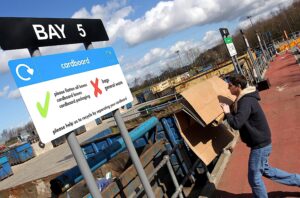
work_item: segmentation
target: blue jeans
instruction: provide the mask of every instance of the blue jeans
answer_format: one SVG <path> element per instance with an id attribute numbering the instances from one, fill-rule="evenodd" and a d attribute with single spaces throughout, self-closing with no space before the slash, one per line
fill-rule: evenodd
<path id="1" fill-rule="evenodd" d="M 268 162 L 268 159 L 271 152 L 272 148 L 271 144 L 267 146 L 262 148 L 256 149 L 251 149 L 250 156 L 249 155 L 248 174 L 248 180 L 253 192 L 253 197 L 258 198 L 266 198 L 268 197 L 266 189 L 262 179 L 262 175 L 263 176 L 279 183 L 291 186 L 299 186 L 300 188 L 300 175 L 298 174 L 294 174 L 288 173 L 279 169 L 271 167 Z"/>

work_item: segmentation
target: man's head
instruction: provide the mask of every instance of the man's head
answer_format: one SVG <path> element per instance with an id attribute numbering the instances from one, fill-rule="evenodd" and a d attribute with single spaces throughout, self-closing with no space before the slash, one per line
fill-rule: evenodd
<path id="1" fill-rule="evenodd" d="M 246 88 L 247 86 L 247 81 L 245 77 L 243 75 L 239 74 L 235 74 L 231 75 L 228 79 L 229 83 L 228 81 L 228 88 L 230 91 L 232 95 L 238 96 L 242 90 Z"/>

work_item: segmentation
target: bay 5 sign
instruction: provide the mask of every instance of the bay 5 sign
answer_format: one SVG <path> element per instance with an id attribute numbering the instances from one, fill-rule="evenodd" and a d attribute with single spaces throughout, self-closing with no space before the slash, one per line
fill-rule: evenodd
<path id="1" fill-rule="evenodd" d="M 97 118 L 121 107 L 132 101 L 132 96 L 114 51 L 112 48 L 97 49 L 37 57 L 10 61 L 9 64 L 10 69 L 33 121 L 42 142 L 46 143 L 63 135 L 89 122 L 93 121 Z"/>
<path id="2" fill-rule="evenodd" d="M 57 45 L 79 43 L 89 43 L 95 41 L 105 41 L 109 39 L 103 25 L 102 21 L 99 19 L 67 19 L 45 18 L 29 18 L 7 17 L 0 17 L 0 47 L 4 50 L 18 49 L 25 48 L 30 48 L 34 49 L 39 47 Z"/>

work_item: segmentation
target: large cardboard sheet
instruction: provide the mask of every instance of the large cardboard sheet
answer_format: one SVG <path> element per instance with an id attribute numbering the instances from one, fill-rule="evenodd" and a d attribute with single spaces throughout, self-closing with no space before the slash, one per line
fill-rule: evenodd
<path id="1" fill-rule="evenodd" d="M 184 98 L 193 108 L 199 116 L 203 122 L 207 125 L 209 124 L 219 117 L 223 112 L 220 106 L 220 103 L 225 103 L 231 105 L 235 99 L 235 96 L 231 95 L 230 91 L 228 89 L 228 84 L 217 76 L 211 78 L 198 83 L 190 87 L 186 90 L 181 93 Z"/>
<path id="2" fill-rule="evenodd" d="M 186 113 L 183 110 L 175 114 L 176 121 L 177 121 L 180 133 L 183 138 L 188 145 L 199 158 L 207 165 L 211 163 L 215 158 L 215 157 L 219 155 L 226 146 L 233 140 L 234 136 L 225 126 L 223 123 L 215 127 L 211 125 L 204 127 L 202 126 L 196 121 Z"/>

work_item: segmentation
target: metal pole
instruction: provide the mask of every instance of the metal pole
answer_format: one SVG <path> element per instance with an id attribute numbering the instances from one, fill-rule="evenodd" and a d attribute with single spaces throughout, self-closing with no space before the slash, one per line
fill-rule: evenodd
<path id="1" fill-rule="evenodd" d="M 258 81 L 261 81 L 261 78 L 260 73 L 257 68 L 255 64 L 254 66 L 255 61 L 252 53 L 251 50 L 249 43 L 243 31 L 242 30 L 240 31 L 243 37 L 245 44 L 247 48 L 247 51 L 249 55 L 250 59 L 252 63 L 252 66 L 255 71 L 255 72 L 257 75 Z M 255 76 L 254 77 L 255 79 Z"/>
<path id="2" fill-rule="evenodd" d="M 166 159 L 167 159 L 167 167 L 171 176 L 171 177 L 176 189 L 180 189 L 178 188 L 180 187 L 175 174 L 170 161 L 170 157 L 168 156 L 163 157 Z M 182 198 L 183 198 L 183 196 L 182 192 L 179 192 L 179 197 Z"/>
<path id="3" fill-rule="evenodd" d="M 259 42 L 259 45 L 262 51 L 263 56 L 267 59 L 267 56 L 262 45 L 260 37 L 257 31 L 256 30 L 256 35 Z"/>
<path id="4" fill-rule="evenodd" d="M 100 191 L 97 186 L 96 182 L 88 164 L 83 154 L 79 143 L 73 131 L 72 133 L 66 134 L 66 138 L 70 148 L 72 152 L 80 170 L 87 184 L 89 190 L 93 198 L 102 198 Z"/>
<path id="5" fill-rule="evenodd" d="M 235 72 L 239 74 L 240 73 L 239 69 L 236 64 L 235 61 L 234 57 L 231 57 L 232 61 L 235 71 Z"/>
<path id="6" fill-rule="evenodd" d="M 187 181 L 188 180 L 188 176 L 185 176 L 181 183 L 175 192 L 172 196 L 171 198 L 175 198 L 178 197 L 179 194 L 182 190 L 184 185 Z M 192 174 L 198 165 L 199 165 L 201 161 L 198 157 L 195 163 L 194 163 L 191 169 L 190 169 L 188 174 Z M 207 168 L 205 165 L 206 169 L 207 169 Z"/>
<path id="7" fill-rule="evenodd" d="M 113 114 L 118 127 L 119 127 L 120 131 L 121 134 L 127 147 L 129 154 L 136 169 L 140 179 L 143 185 L 148 198 L 155 198 L 155 196 L 152 189 L 148 179 L 140 161 L 139 157 L 136 151 L 129 135 L 127 129 L 119 111 L 120 110 L 116 110 Z"/>
<path id="8" fill-rule="evenodd" d="M 251 52 L 251 49 L 248 41 L 243 31 L 241 29 L 240 31 L 241 33 L 245 43 L 246 47 L 247 47 L 247 51 L 249 55 L 250 59 L 253 65 L 254 61 L 254 58 Z"/>
<path id="9" fill-rule="evenodd" d="M 268 58 L 269 61 L 271 59 L 271 55 L 266 44 L 264 37 L 262 35 L 262 40 L 267 54 Z"/>
<path id="10" fill-rule="evenodd" d="M 148 179 L 141 163 L 138 155 L 133 144 L 129 135 L 127 129 L 119 111 L 120 110 L 116 110 L 113 112 L 114 118 L 115 120 L 125 143 L 132 161 L 136 169 L 140 179 L 143 185 L 148 198 L 155 198 L 154 194 Z M 90 43 L 84 43 L 85 48 L 88 49 L 92 49 L 94 48 L 92 44 Z"/>
<path id="11" fill-rule="evenodd" d="M 95 180 L 90 169 L 86 160 L 84 156 L 79 143 L 73 131 L 68 134 L 66 134 L 66 138 L 70 148 L 76 161 L 81 172 L 87 184 L 89 190 L 93 197 L 94 198 L 102 198 L 101 194 L 98 188 Z M 39 49 L 29 49 L 29 51 L 32 57 L 41 56 Z"/>
<path id="12" fill-rule="evenodd" d="M 240 73 L 240 74 L 244 75 L 244 73 L 239 63 L 237 55 L 235 55 L 234 58 L 236 60 L 236 64 L 239 69 Z"/>

